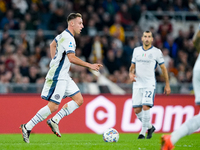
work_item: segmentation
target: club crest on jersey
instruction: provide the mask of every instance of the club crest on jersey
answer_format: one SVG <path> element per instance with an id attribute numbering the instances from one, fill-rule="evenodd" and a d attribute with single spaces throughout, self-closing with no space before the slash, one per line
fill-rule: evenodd
<path id="1" fill-rule="evenodd" d="M 69 47 L 73 47 L 72 42 L 70 42 L 69 45 Z"/>
<path id="2" fill-rule="evenodd" d="M 60 95 L 58 94 L 57 95 L 56 93 L 55 98 L 57 101 L 60 97 Z"/>
<path id="3" fill-rule="evenodd" d="M 151 54 L 147 56 L 149 57 L 147 58 L 152 59 L 153 57 L 153 55 Z"/>

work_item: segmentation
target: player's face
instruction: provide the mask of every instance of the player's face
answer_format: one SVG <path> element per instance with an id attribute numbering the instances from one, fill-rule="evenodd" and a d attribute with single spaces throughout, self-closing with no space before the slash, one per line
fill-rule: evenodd
<path id="1" fill-rule="evenodd" d="M 81 17 L 76 17 L 78 18 L 75 18 L 73 23 L 74 23 L 73 29 L 74 29 L 75 34 L 80 34 L 80 33 L 84 26 L 83 25 L 83 21 Z"/>
<path id="2" fill-rule="evenodd" d="M 153 40 L 152 33 L 151 32 L 149 33 L 144 32 L 142 37 L 142 41 L 145 46 L 148 46 L 152 44 Z"/>

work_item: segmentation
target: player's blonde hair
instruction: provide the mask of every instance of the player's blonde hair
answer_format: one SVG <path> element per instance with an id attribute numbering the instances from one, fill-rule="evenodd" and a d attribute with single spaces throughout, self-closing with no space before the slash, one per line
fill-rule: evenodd
<path id="1" fill-rule="evenodd" d="M 77 18 L 77 17 L 81 17 L 82 19 L 82 15 L 79 13 L 70 13 L 67 18 L 67 23 L 71 20 Z"/>

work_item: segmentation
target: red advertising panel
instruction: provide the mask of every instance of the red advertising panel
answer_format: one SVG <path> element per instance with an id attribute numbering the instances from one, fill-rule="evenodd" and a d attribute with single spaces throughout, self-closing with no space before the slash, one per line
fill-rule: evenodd
<path id="1" fill-rule="evenodd" d="M 132 106 L 131 95 L 83 95 L 84 99 L 84 104 L 70 115 L 65 117 L 60 121 L 59 125 L 61 133 L 96 133 L 100 134 L 108 128 L 113 127 L 117 129 L 121 133 L 130 133 L 139 132 L 141 129 L 141 122 L 138 120 L 133 112 Z M 186 120 L 190 118 L 199 113 L 199 109 L 194 103 L 194 95 L 172 95 L 168 96 L 162 95 L 156 95 L 155 100 L 154 106 L 151 110 L 151 114 L 152 122 L 156 128 L 156 132 L 171 132 L 179 127 Z M 1 110 L 0 117 L 1 122 L 0 127 L 0 133 L 18 133 L 20 132 L 19 128 L 20 124 L 28 122 L 37 112 L 41 108 L 47 104 L 47 101 L 41 99 L 39 95 L 31 95 L 28 94 L 24 95 L 0 95 L 0 112 Z M 51 129 L 47 126 L 46 120 L 36 125 L 31 132 L 40 133 L 51 133 Z M 59 109 L 67 102 L 70 101 L 70 98 L 65 98 L 62 102 Z M 53 117 L 55 113 L 49 116 L 48 118 Z"/>

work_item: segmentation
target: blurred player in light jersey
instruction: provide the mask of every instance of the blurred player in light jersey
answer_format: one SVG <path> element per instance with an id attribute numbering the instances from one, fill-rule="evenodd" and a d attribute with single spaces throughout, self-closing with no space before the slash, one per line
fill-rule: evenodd
<path id="1" fill-rule="evenodd" d="M 59 112 L 52 118 L 46 121 L 53 133 L 54 132 L 58 137 L 62 137 L 61 136 L 58 125 L 60 120 L 64 117 L 72 113 L 72 112 L 83 104 L 83 98 L 78 87 L 68 74 L 71 63 L 90 68 L 90 69 L 98 71 L 101 66 L 103 65 L 99 64 L 91 64 L 84 61 L 75 56 L 76 43 L 74 37 L 75 34 L 79 34 L 83 28 L 83 22 L 81 14 L 77 13 L 70 13 L 67 19 L 68 24 L 68 28 L 58 35 L 56 37 L 50 44 L 50 51 L 52 59 L 50 63 L 50 68 L 46 76 L 46 80 L 41 94 L 41 97 L 46 100 L 49 101 L 47 105 L 40 109 L 34 117 L 26 124 L 22 124 L 20 127 L 22 132 L 23 140 L 27 143 L 29 143 L 29 136 L 32 129 L 36 124 L 42 121 L 48 117 L 52 113 L 58 110 L 59 105 L 62 99 L 71 96 L 72 100 L 65 104 Z"/>
<path id="2" fill-rule="evenodd" d="M 131 67 L 130 65 L 129 72 L 129 76 L 131 80 L 133 83 L 132 104 L 135 113 L 137 117 L 142 123 L 142 129 L 138 137 L 138 139 L 145 139 L 145 135 L 146 139 L 150 139 L 152 137 L 152 133 L 155 131 L 155 127 L 150 123 L 150 108 L 153 107 L 154 103 L 155 90 L 156 86 L 155 71 L 157 64 L 159 64 L 161 68 L 165 81 L 166 84 L 164 89 L 164 93 L 168 95 L 171 91 L 169 83 L 168 74 L 167 70 L 164 64 L 164 61 L 163 56 L 161 50 L 153 46 L 152 47 L 153 38 L 152 33 L 149 31 L 144 31 L 143 34 L 142 38 L 141 38 L 143 45 L 135 48 L 133 53 Z M 148 131 L 147 136 L 146 135 L 147 130 Z"/>
<path id="3" fill-rule="evenodd" d="M 196 130 L 200 128 L 200 114 L 197 115 L 183 123 L 180 128 L 171 133 L 171 135 L 163 135 L 161 138 L 161 150 L 172 150 L 174 147 L 174 145 L 178 140 L 187 135 L 189 135 L 196 131 Z M 196 105 L 200 106 L 200 54 L 199 54 L 194 66 L 193 71 L 193 85 L 195 96 L 195 101 Z M 199 27 L 193 37 L 193 42 L 195 47 L 198 52 L 200 52 L 200 25 L 199 23 Z"/>

